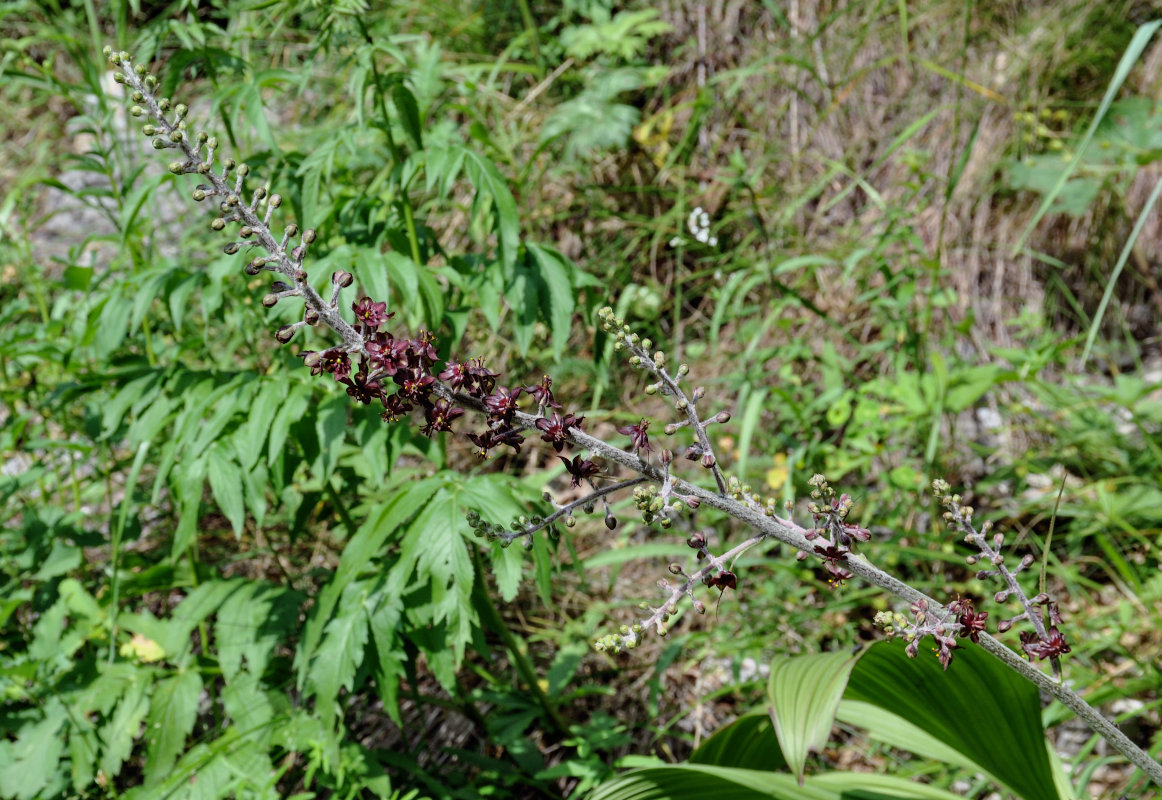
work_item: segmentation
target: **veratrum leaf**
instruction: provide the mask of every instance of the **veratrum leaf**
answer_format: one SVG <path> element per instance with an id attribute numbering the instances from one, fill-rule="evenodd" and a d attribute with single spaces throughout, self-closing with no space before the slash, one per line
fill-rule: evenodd
<path id="1" fill-rule="evenodd" d="M 820 752 L 826 745 L 836 712 L 852 669 L 859 657 L 843 653 L 824 653 L 778 658 L 771 663 L 768 696 L 770 714 L 783 755 L 794 774 L 802 783 L 806 759 L 811 751 Z"/>
<path id="2" fill-rule="evenodd" d="M 1002 785 L 1025 800 L 1060 800 L 1046 749 L 1037 689 L 978 647 L 970 645 L 958 650 L 954 661 L 946 673 L 935 657 L 907 658 L 899 642 L 879 642 L 867 650 L 852 673 L 846 697 L 878 706 L 904 719 L 965 756 Z M 881 726 L 876 735 L 883 737 L 887 733 Z"/>
<path id="3" fill-rule="evenodd" d="M 690 756 L 691 763 L 756 770 L 778 771 L 786 769 L 787 764 L 784 758 L 769 713 L 752 713 L 744 716 L 730 724 L 719 729 L 696 750 Z"/>
<path id="4" fill-rule="evenodd" d="M 862 773 L 833 773 L 810 777 L 801 786 L 792 775 L 762 771 L 689 764 L 675 764 L 632 771 L 600 786 L 589 796 L 588 800 L 717 800 L 911 800 L 954 800 L 957 796 L 943 790 L 891 776 Z"/>
<path id="5" fill-rule="evenodd" d="M 67 720 L 67 713 L 61 702 L 53 697 L 46 706 L 44 719 L 20 728 L 15 742 L 0 740 L 0 797 L 28 800 L 41 796 L 41 792 L 58 775 L 60 758 L 64 742 L 59 732 L 61 727 Z"/>

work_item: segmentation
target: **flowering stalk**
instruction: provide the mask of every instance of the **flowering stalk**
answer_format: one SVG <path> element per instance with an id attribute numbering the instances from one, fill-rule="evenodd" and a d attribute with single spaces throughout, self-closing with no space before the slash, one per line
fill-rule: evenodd
<path id="1" fill-rule="evenodd" d="M 340 293 L 354 282 L 350 272 L 333 273 L 331 294 L 326 300 L 309 284 L 302 260 L 316 233 L 289 223 L 277 237 L 269 224 L 282 199 L 261 186 L 246 195 L 247 167 L 226 159 L 215 166 L 219 143 L 202 132 L 191 137 L 186 120 L 187 107 L 155 96 L 156 79 L 126 54 L 105 49 L 117 81 L 128 87 L 134 104 L 130 113 L 150 119 L 142 130 L 159 150 L 175 150 L 183 157 L 169 164 L 175 174 L 196 174 L 205 181 L 194 189 L 194 200 L 217 199 L 220 214 L 210 225 L 217 232 L 236 224 L 241 241 L 227 243 L 225 253 L 262 250 L 243 267 L 250 276 L 269 271 L 279 276 L 262 302 L 269 307 L 291 297 L 304 300 L 303 318 L 278 330 L 275 337 L 285 345 L 303 325 L 326 326 L 342 341 L 325 351 L 300 353 L 313 374 L 329 373 L 357 403 L 380 403 L 384 420 L 395 421 L 415 411 L 424 415 L 423 435 L 449 432 L 468 411 L 484 418 L 485 428 L 463 433 L 485 458 L 498 446 L 520 451 L 527 434 L 537 435 L 559 455 L 567 446 L 586 453 L 560 457 L 575 486 L 588 485 L 590 492 L 547 516 L 516 520 L 508 529 L 469 513 L 469 523 L 477 533 L 506 545 L 572 518 L 574 510 L 604 504 L 606 525 L 617 526 L 607 500 L 611 494 L 634 489 L 634 501 L 646 521 L 667 528 L 679 513 L 706 505 L 740 521 L 751 529 L 749 538 L 716 556 L 706 533 L 698 532 L 686 539 L 702 566 L 691 574 L 677 563 L 668 568 L 681 582 L 658 581 L 664 599 L 641 620 L 597 641 L 598 648 L 615 652 L 638 645 L 647 630 L 666 635 L 668 622 L 687 599 L 700 614 L 706 607 L 694 595 L 699 583 L 711 588 L 737 590 L 739 583 L 729 564 L 748 549 L 775 540 L 794 548 L 799 558 L 819 557 L 833 587 L 857 576 L 909 602 L 915 618 L 892 617 L 909 641 L 908 653 L 915 656 L 921 637 L 935 635 L 941 661 L 948 666 L 960 639 L 967 636 L 1072 710 L 1161 786 L 1162 768 L 1079 696 L 985 632 L 987 616 L 961 601 L 945 606 L 874 566 L 855 550 L 871 533 L 847 520 L 853 504 L 849 495 L 838 496 L 821 475 L 811 479 L 810 528 L 795 523 L 789 504 L 780 517 L 774 499 L 760 499 L 750 488 L 722 474 L 706 428 L 730 420 L 726 411 L 705 415 L 697 408 L 706 391 L 680 386 L 690 369 L 683 364 L 670 374 L 664 354 L 633 332 L 607 308 L 599 312 L 600 323 L 615 337 L 615 348 L 629 352 L 629 363 L 649 375 L 646 393 L 668 396 L 683 419 L 664 428 L 669 437 L 688 427 L 694 440 L 682 454 L 713 474 L 717 491 L 710 491 L 673 474 L 674 454 L 666 448 L 653 464 L 647 419 L 618 431 L 630 437 L 630 449 L 621 449 L 582 431 L 584 417 L 561 412 L 548 375 L 534 386 L 505 387 L 480 359 L 448 363 L 438 371 L 434 334 L 422 330 L 413 338 L 396 338 L 384 329 L 392 316 L 385 304 L 363 296 L 351 305 L 356 324 L 347 323 L 339 312 Z M 1059 677 L 1056 658 L 1069 650 L 1057 629 L 1060 619 L 1047 597 L 1025 598 L 1014 576 L 1030 562 L 1010 571 L 998 551 L 1002 541 L 972 527 L 971 513 L 942 481 L 933 488 L 949 510 L 948 518 L 978 550 L 1006 586 L 996 597 L 999 602 L 1016 595 L 1024 611 L 1006 623 L 1028 620 L 1036 632 L 1021 637 L 1023 650 L 1033 658 L 1050 658 Z M 601 485 L 616 464 L 636 477 Z M 523 398 L 534 399 L 536 414 L 520 409 Z M 1048 608 L 1050 627 L 1042 623 L 1040 608 Z"/>

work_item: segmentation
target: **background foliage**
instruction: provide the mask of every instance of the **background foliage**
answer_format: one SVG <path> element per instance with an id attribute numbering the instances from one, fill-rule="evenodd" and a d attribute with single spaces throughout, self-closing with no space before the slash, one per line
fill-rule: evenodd
<path id="1" fill-rule="evenodd" d="M 692 370 L 734 416 L 717 443 L 742 479 L 793 500 L 817 471 L 854 494 L 877 561 L 934 594 L 989 600 L 925 493 L 930 477 L 947 476 L 1039 558 L 1044 583 L 1062 596 L 1073 648 L 1066 675 L 1157 754 L 1162 434 L 1158 215 L 1142 216 L 1158 174 L 1158 44 L 1136 53 L 1107 114 L 1088 130 L 1140 24 L 1162 12 L 1148 3 L 911 4 L 506 2 L 6 3 L 0 13 L 0 233 L 0 498 L 0 797 L 584 796 L 625 766 L 682 762 L 718 727 L 762 702 L 764 666 L 777 655 L 844 650 L 875 638 L 870 619 L 887 601 L 855 583 L 837 591 L 778 547 L 743 559 L 739 590 L 627 659 L 593 654 L 588 643 L 607 626 L 629 620 L 688 534 L 650 531 L 619 505 L 617 531 L 585 521 L 566 537 L 537 539 L 531 551 L 491 549 L 468 535 L 467 508 L 499 522 L 544 509 L 540 491 L 567 489 L 555 460 L 531 448 L 481 464 L 462 443 L 428 439 L 352 406 L 337 386 L 310 379 L 297 358 L 270 335 L 293 311 L 261 307 L 262 282 L 245 277 L 177 180 L 137 134 L 99 53 L 107 41 L 159 70 L 163 87 L 286 198 L 293 217 L 320 230 L 308 267 L 320 283 L 345 268 L 410 327 L 437 330 L 442 354 L 485 356 L 492 368 L 532 384 L 550 370 L 560 396 L 602 433 L 668 411 L 647 398 L 594 325 L 594 309 L 608 303 Z M 807 771 L 866 768 L 974 796 L 989 789 L 974 770 L 870 734 L 843 718 Z M 1077 796 L 1147 795 L 1135 776 L 1049 706 L 1042 713 Z M 1063 177 L 1067 188 L 1032 229 L 1036 208 Z M 1123 270 L 1112 268 L 1141 220 Z"/>

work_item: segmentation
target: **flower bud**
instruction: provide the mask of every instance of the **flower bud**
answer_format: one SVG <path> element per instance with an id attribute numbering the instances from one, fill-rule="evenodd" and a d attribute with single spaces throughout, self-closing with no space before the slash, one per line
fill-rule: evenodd
<path id="1" fill-rule="evenodd" d="M 139 106 L 135 105 L 129 109 L 130 114 L 135 117 L 140 117 L 144 113 L 144 109 Z"/>
<path id="2" fill-rule="evenodd" d="M 158 132 L 156 127 L 151 124 L 147 124 L 142 127 L 142 134 L 146 136 L 153 136 Z"/>
<path id="3" fill-rule="evenodd" d="M 226 222 L 223 218 L 215 218 L 211 223 L 210 227 L 215 231 L 220 231 L 225 228 Z"/>
<path id="4" fill-rule="evenodd" d="M 289 342 L 293 336 L 298 324 L 291 323 L 282 327 L 276 332 L 276 339 L 281 343 L 285 344 Z"/>
<path id="5" fill-rule="evenodd" d="M 206 199 L 206 194 L 204 190 L 199 189 L 195 189 L 192 194 L 192 198 L 197 202 L 200 202 Z"/>
<path id="6" fill-rule="evenodd" d="M 171 163 L 167 166 L 169 171 L 174 174 L 179 175 L 184 173 L 184 165 L 180 162 L 176 161 Z"/>
<path id="7" fill-rule="evenodd" d="M 228 255 L 233 255 L 239 252 L 240 246 L 238 242 L 231 242 L 223 247 L 223 252 Z"/>
<path id="8" fill-rule="evenodd" d="M 172 142 L 177 143 L 183 141 L 184 135 L 182 131 L 174 129 L 170 134 L 169 137 Z"/>
<path id="9" fill-rule="evenodd" d="M 265 308 L 270 308 L 277 304 L 278 300 L 279 299 L 277 295 L 271 293 L 267 294 L 262 298 L 261 303 Z"/>
<path id="10" fill-rule="evenodd" d="M 297 235 L 299 230 L 297 224 L 291 223 L 286 227 L 285 232 L 286 236 L 293 237 Z"/>
<path id="11" fill-rule="evenodd" d="M 302 235 L 302 240 L 304 244 L 310 244 L 314 242 L 316 238 L 316 231 L 313 229 L 305 229 Z"/>
<path id="12" fill-rule="evenodd" d="M 716 422 L 721 423 L 719 424 L 729 422 L 731 418 L 731 414 L 727 411 L 721 411 L 714 418 Z"/>
<path id="13" fill-rule="evenodd" d="M 281 205 L 282 201 L 282 196 L 276 193 L 271 195 L 268 201 L 269 206 L 272 208 L 277 208 Z"/>
<path id="14" fill-rule="evenodd" d="M 707 469 L 714 467 L 716 461 L 713 455 L 709 453 L 706 453 L 702 455 L 700 462 L 703 467 Z"/>
<path id="15" fill-rule="evenodd" d="M 309 325 L 314 326 L 318 324 L 320 318 L 318 312 L 312 308 L 307 308 L 304 313 L 304 321 Z"/>

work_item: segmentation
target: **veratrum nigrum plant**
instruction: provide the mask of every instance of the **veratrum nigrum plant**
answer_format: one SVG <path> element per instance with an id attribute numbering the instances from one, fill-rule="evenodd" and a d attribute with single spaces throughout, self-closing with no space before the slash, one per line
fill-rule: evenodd
<path id="1" fill-rule="evenodd" d="M 280 195 L 250 186 L 249 167 L 221 157 L 217 139 L 190 128 L 187 105 L 156 95 L 157 79 L 127 53 L 105 50 L 116 80 L 130 91 L 133 115 L 148 120 L 143 129 L 156 149 L 173 153 L 169 171 L 197 179 L 192 198 L 216 204 L 218 214 L 210 224 L 214 231 L 231 231 L 226 254 L 243 254 L 246 275 L 269 274 L 273 282 L 261 302 L 268 307 L 288 301 L 304 304 L 301 318 L 276 330 L 277 341 L 287 345 L 304 326 L 328 328 L 336 339 L 330 348 L 299 353 L 312 375 L 326 375 L 343 385 L 354 402 L 379 408 L 385 423 L 416 423 L 424 436 L 447 434 L 466 437 L 482 459 L 502 447 L 518 452 L 535 435 L 563 462 L 574 487 L 584 487 L 587 493 L 542 517 L 519 518 L 509 526 L 469 511 L 469 523 L 478 535 L 506 546 L 561 523 L 571 528 L 577 511 L 602 505 L 607 526 L 616 527 L 608 497 L 630 491 L 644 521 L 666 530 L 676 518 L 707 505 L 741 522 L 750 533 L 734 545 L 715 541 L 711 529 L 699 530 L 685 540 L 696 556 L 696 570 L 671 563 L 668 577 L 658 581 L 662 599 L 646 606 L 641 620 L 595 640 L 597 649 L 616 653 L 637 646 L 648 634 L 664 635 L 685 604 L 703 614 L 707 589 L 743 591 L 744 581 L 729 566 L 746 550 L 775 539 L 794 549 L 799 559 L 817 559 L 833 587 L 859 577 L 910 603 L 910 615 L 885 613 L 878 620 L 888 633 L 906 638 L 908 655 L 914 657 L 926 636 L 935 638 L 935 653 L 946 669 L 967 640 L 983 648 L 1069 708 L 1161 786 L 1162 767 L 1061 681 L 1060 657 L 1070 652 L 1057 603 L 1044 593 L 1029 598 L 1015 577 L 1034 562 L 1027 554 L 1012 568 L 1003 552 L 1005 536 L 974 525 L 973 512 L 945 481 L 935 480 L 932 490 L 946 509 L 945 519 L 977 552 L 968 563 L 981 566 L 979 576 L 1001 579 L 996 602 L 1016 601 L 1021 611 L 995 626 L 1002 634 L 1020 622 L 1019 644 L 1025 658 L 986 632 L 990 614 L 961 599 L 943 604 L 881 570 L 856 550 L 870 539 L 870 531 L 851 521 L 852 497 L 837 492 L 822 475 L 813 477 L 808 523 L 797 522 L 791 504 L 781 507 L 723 472 L 706 429 L 730 420 L 727 411 L 706 407 L 711 399 L 702 387 L 689 388 L 690 366 L 669 364 L 665 353 L 637 334 L 608 307 L 598 313 L 599 322 L 632 367 L 646 375 L 646 393 L 670 400 L 677 419 L 662 425 L 663 435 L 682 442 L 665 448 L 650 439 L 650 419 L 618 429 L 629 441 L 625 449 L 584 432 L 585 417 L 566 407 L 554 393 L 551 375 L 532 383 L 494 372 L 479 357 L 439 362 L 433 332 L 422 330 L 409 334 L 389 328 L 393 315 L 384 301 L 369 297 L 342 298 L 354 280 L 350 272 L 334 271 L 326 298 L 310 284 L 304 263 L 317 232 L 290 222 L 277 231 L 272 221 L 283 203 Z M 710 477 L 709 489 L 677 473 L 685 462 Z M 355 320 L 349 324 L 339 309 L 348 301 Z M 1034 661 L 1049 661 L 1053 675 L 1038 669 Z"/>

